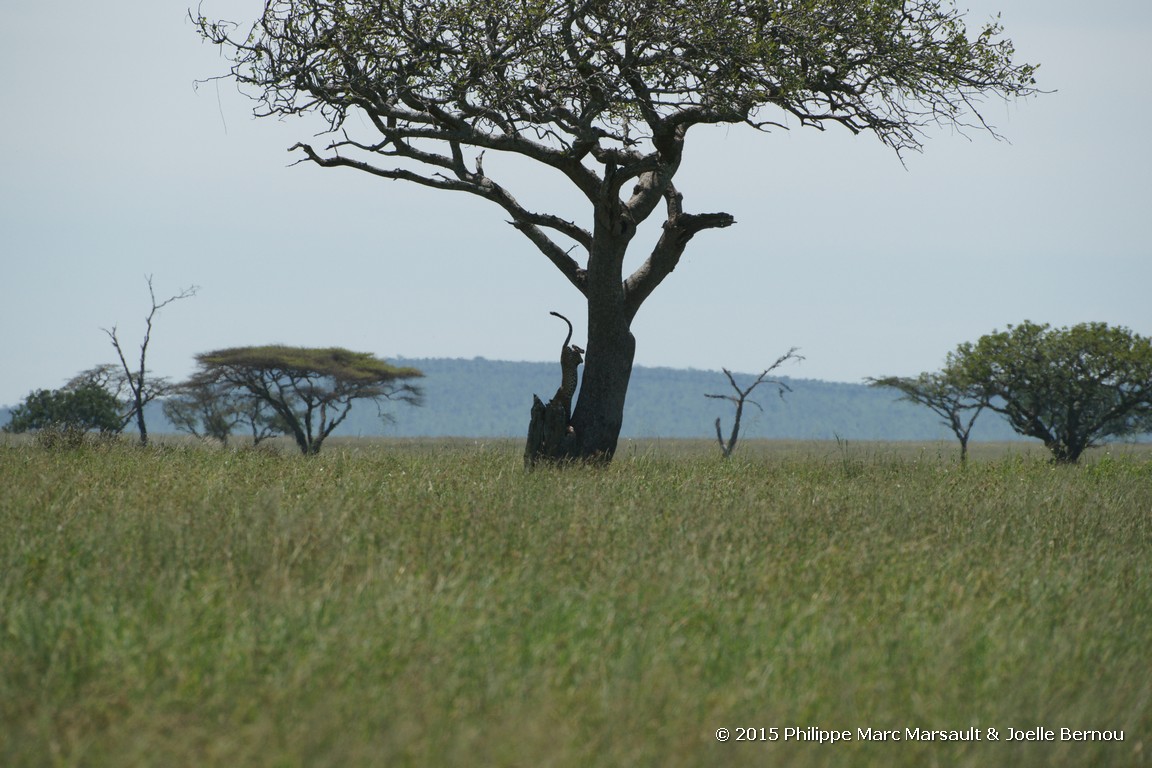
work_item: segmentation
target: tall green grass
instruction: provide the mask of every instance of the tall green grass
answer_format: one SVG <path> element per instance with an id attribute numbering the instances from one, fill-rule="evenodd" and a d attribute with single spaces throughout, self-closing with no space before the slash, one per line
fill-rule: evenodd
<path id="1" fill-rule="evenodd" d="M 1139 451 L 1095 458 L 1084 467 L 1055 467 L 1026 452 L 977 455 L 965 470 L 938 447 L 749 444 L 725 463 L 706 445 L 627 446 L 612 467 L 524 473 L 515 444 L 344 443 L 312 459 L 268 452 L 102 446 L 71 452 L 0 446 L 0 764 L 10 766 L 293 766 L 1136 765 L 1149 763 L 1152 734 L 1152 456 Z M 863 742 L 856 728 L 962 730 L 985 729 L 1122 729 L 1124 742 Z M 720 727 L 849 729 L 854 740 L 841 743 L 716 741 Z"/>

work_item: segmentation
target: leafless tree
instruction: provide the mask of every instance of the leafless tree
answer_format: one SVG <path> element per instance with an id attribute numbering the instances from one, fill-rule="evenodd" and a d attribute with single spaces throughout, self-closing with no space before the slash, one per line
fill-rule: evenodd
<path id="1" fill-rule="evenodd" d="M 785 392 L 790 392 L 791 388 L 784 381 L 767 378 L 770 374 L 786 361 L 793 360 L 799 361 L 805 359 L 796 353 L 798 348 L 793 347 L 762 372 L 749 386 L 742 388 L 738 385 L 733 374 L 726 368 L 722 369 L 736 395 L 718 394 L 705 394 L 708 398 L 728 400 L 734 403 L 736 408 L 734 423 L 726 444 L 723 437 L 721 427 L 721 420 L 718 416 L 715 422 L 716 436 L 724 458 L 729 458 L 736 446 L 739 434 L 742 415 L 745 402 L 750 402 L 762 411 L 762 406 L 748 397 L 761 384 L 772 384 L 778 387 L 778 394 L 782 398 Z"/>
<path id="2" fill-rule="evenodd" d="M 126 399 L 130 407 L 125 421 L 135 418 L 140 438 L 140 445 L 147 445 L 148 437 L 144 408 L 147 404 L 163 394 L 167 385 L 164 379 L 149 377 L 146 365 L 146 358 L 156 315 L 164 307 L 176 301 L 195 296 L 198 286 L 191 286 L 162 301 L 157 301 L 153 285 L 152 275 L 147 275 L 146 279 L 151 301 L 151 308 L 145 319 L 145 331 L 140 347 L 138 363 L 130 364 L 118 335 L 118 327 L 113 325 L 111 329 L 102 329 L 109 337 L 117 353 L 128 390 Z"/>

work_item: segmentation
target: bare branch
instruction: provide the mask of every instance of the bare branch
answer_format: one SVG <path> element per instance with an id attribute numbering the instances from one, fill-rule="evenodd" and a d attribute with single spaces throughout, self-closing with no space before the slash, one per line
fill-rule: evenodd
<path id="1" fill-rule="evenodd" d="M 625 282 L 625 294 L 629 317 L 634 316 L 644 301 L 676 267 L 688 243 L 697 233 L 706 229 L 725 228 L 735 223 L 735 218 L 728 213 L 686 214 L 682 211 L 683 196 L 669 183 L 665 192 L 667 214 L 662 233 L 650 256 Z"/>
<path id="2" fill-rule="evenodd" d="M 137 369 L 133 370 L 129 364 L 119 339 L 117 327 L 102 329 L 110 339 L 115 350 L 124 374 L 124 378 L 131 395 L 130 408 L 125 417 L 125 424 L 134 417 L 136 421 L 141 445 L 147 445 L 148 441 L 144 407 L 165 392 L 167 381 L 163 379 L 150 379 L 146 359 L 152 333 L 154 320 L 159 310 L 174 302 L 194 296 L 198 290 L 198 286 L 191 286 L 162 301 L 158 302 L 155 294 L 152 275 L 146 275 L 146 281 L 150 298 L 150 309 L 145 318 L 145 331 L 141 342 Z"/>
<path id="3" fill-rule="evenodd" d="M 403 169 L 383 169 L 362 161 L 338 155 L 322 157 L 309 144 L 297 143 L 289 151 L 302 150 L 309 160 L 323 167 L 349 167 L 383 178 L 408 181 L 443 190 L 464 192 L 487 199 L 499 205 L 513 217 L 511 224 L 528 238 L 561 272 L 581 292 L 585 292 L 584 271 L 569 254 L 544 234 L 542 227 L 552 229 L 572 239 L 589 252 L 592 247 L 592 234 L 574 223 L 553 215 L 528 211 L 503 187 L 483 174 L 482 163 L 478 163 L 476 172 L 470 172 L 464 166 L 462 156 L 448 158 L 418 151 L 409 147 L 403 150 L 403 154 L 420 159 L 426 164 L 438 166 L 453 171 L 454 178 L 442 175 L 426 176 Z"/>
<path id="4" fill-rule="evenodd" d="M 715 426 L 723 458 L 728 458 L 734 450 L 738 439 L 743 409 L 746 402 L 751 402 L 763 411 L 759 403 L 748 399 L 751 393 L 762 384 L 776 384 L 780 398 L 792 390 L 786 382 L 767 378 L 770 373 L 789 360 L 802 361 L 804 357 L 797 354 L 798 348 L 793 347 L 779 357 L 767 368 L 763 370 L 751 384 L 743 388 L 739 386 L 732 372 L 726 368 L 722 370 L 736 395 L 704 394 L 708 398 L 728 400 L 736 405 L 734 424 L 728 442 L 724 442 L 721 431 L 720 418 L 716 419 Z"/>

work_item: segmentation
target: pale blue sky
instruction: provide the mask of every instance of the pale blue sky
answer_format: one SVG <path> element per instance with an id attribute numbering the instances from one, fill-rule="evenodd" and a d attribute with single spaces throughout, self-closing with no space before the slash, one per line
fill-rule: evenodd
<path id="1" fill-rule="evenodd" d="M 157 319 L 149 362 L 157 374 L 182 377 L 198 351 L 243 344 L 339 345 L 379 355 L 553 360 L 564 328 L 546 313 L 555 308 L 584 324 L 580 297 L 493 205 L 479 200 L 292 162 L 285 148 L 319 130 L 314 122 L 253 120 L 249 103 L 228 83 L 193 85 L 227 68 L 214 49 L 201 44 L 185 15 L 186 1 L 122 0 L 115 3 L 9 3 L 3 12 L 1 140 L 7 152 L 0 173 L 0 403 L 16 404 L 32 389 L 58 387 L 79 370 L 115 359 L 101 327 L 119 325 L 125 343 L 138 345 L 148 304 L 144 276 L 152 273 L 160 298 L 196 283 L 200 295 L 168 307 Z M 808 359 L 788 374 L 841 381 L 935 369 L 954 345 L 1024 319 L 1063 325 L 1098 319 L 1152 336 L 1152 155 L 1147 138 L 1152 98 L 1152 9 L 1142 0 L 1106 0 L 1090 4 L 1036 0 L 962 3 L 980 23 L 999 10 L 1021 60 L 1040 63 L 1039 85 L 1058 92 L 1017 103 L 987 103 L 986 116 L 1011 142 L 935 131 L 904 166 L 873 138 L 831 130 L 754 134 L 742 129 L 697 131 L 677 183 L 689 212 L 729 211 L 738 226 L 699 234 L 676 271 L 642 309 L 635 326 L 638 364 L 757 371 L 793 345 Z M 489 156 L 485 165 L 525 203 L 572 199 L 523 168 L 503 168 Z M 241 19 L 260 3 L 207 0 L 204 12 Z M 636 239 L 632 257 L 638 262 L 652 240 Z"/>

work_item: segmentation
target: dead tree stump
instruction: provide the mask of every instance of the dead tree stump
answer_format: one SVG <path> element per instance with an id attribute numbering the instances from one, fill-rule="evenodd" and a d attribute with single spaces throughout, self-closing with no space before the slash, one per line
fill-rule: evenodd
<path id="1" fill-rule="evenodd" d="M 534 394 L 524 458 L 526 468 L 531 469 L 540 461 L 560 462 L 570 457 L 574 436 L 570 430 L 566 405 L 561 398 L 554 398 L 546 405 Z"/>
<path id="2" fill-rule="evenodd" d="M 570 425 L 572 403 L 575 397 L 578 379 L 578 368 L 583 362 L 583 349 L 571 343 L 573 328 L 571 321 L 560 313 L 554 311 L 549 313 L 565 322 L 567 329 L 567 335 L 561 348 L 560 362 L 561 368 L 561 384 L 553 398 L 545 406 L 538 396 L 534 395 L 525 453 L 525 466 L 530 470 L 540 461 L 561 462 L 573 457 L 575 438 Z"/>

